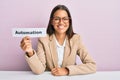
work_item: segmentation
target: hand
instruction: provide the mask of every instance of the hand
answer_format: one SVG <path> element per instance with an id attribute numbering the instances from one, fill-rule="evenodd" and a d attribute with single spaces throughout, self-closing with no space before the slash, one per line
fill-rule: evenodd
<path id="1" fill-rule="evenodd" d="M 29 56 L 33 55 L 33 51 L 31 42 L 30 37 L 26 36 L 27 37 L 24 37 L 21 41 L 20 45 L 23 50 L 23 51 L 27 52 Z"/>
<path id="2" fill-rule="evenodd" d="M 61 68 L 57 67 L 59 68 L 53 68 L 51 71 L 51 73 L 55 76 L 62 76 L 67 75 L 69 71 L 67 71 L 69 70 L 65 68 Z"/>

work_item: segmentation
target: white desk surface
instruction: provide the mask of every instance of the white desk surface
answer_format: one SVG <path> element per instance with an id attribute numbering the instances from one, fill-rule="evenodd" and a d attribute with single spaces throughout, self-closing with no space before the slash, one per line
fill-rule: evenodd
<path id="1" fill-rule="evenodd" d="M 34 74 L 30 71 L 0 71 L 0 80 L 120 80 L 120 71 L 99 71 L 93 74 L 83 75 L 68 76 L 54 76 L 49 72 L 45 72 L 40 75 L 36 75 Z"/>

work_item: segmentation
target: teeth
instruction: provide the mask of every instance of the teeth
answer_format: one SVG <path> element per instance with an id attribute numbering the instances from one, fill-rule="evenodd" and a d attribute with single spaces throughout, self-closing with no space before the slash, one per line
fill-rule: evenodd
<path id="1" fill-rule="evenodd" d="M 64 28 L 64 26 L 57 26 L 60 28 Z"/>

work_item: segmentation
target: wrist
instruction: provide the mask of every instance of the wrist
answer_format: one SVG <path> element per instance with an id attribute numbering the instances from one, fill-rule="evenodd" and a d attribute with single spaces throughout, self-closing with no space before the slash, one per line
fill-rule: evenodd
<path id="1" fill-rule="evenodd" d="M 69 75 L 69 69 L 66 67 L 65 66 L 66 71 L 66 75 Z"/>
<path id="2" fill-rule="evenodd" d="M 33 50 L 29 52 L 26 52 L 26 54 L 29 58 L 30 57 L 34 55 L 34 51 Z"/>

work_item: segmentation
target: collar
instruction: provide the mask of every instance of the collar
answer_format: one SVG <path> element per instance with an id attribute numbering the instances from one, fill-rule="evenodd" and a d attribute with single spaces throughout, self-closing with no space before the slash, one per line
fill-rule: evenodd
<path id="1" fill-rule="evenodd" d="M 64 45 L 60 45 L 57 40 L 54 34 L 53 36 L 54 38 L 58 47 L 65 47 L 66 41 L 66 37 L 63 44 Z"/>

